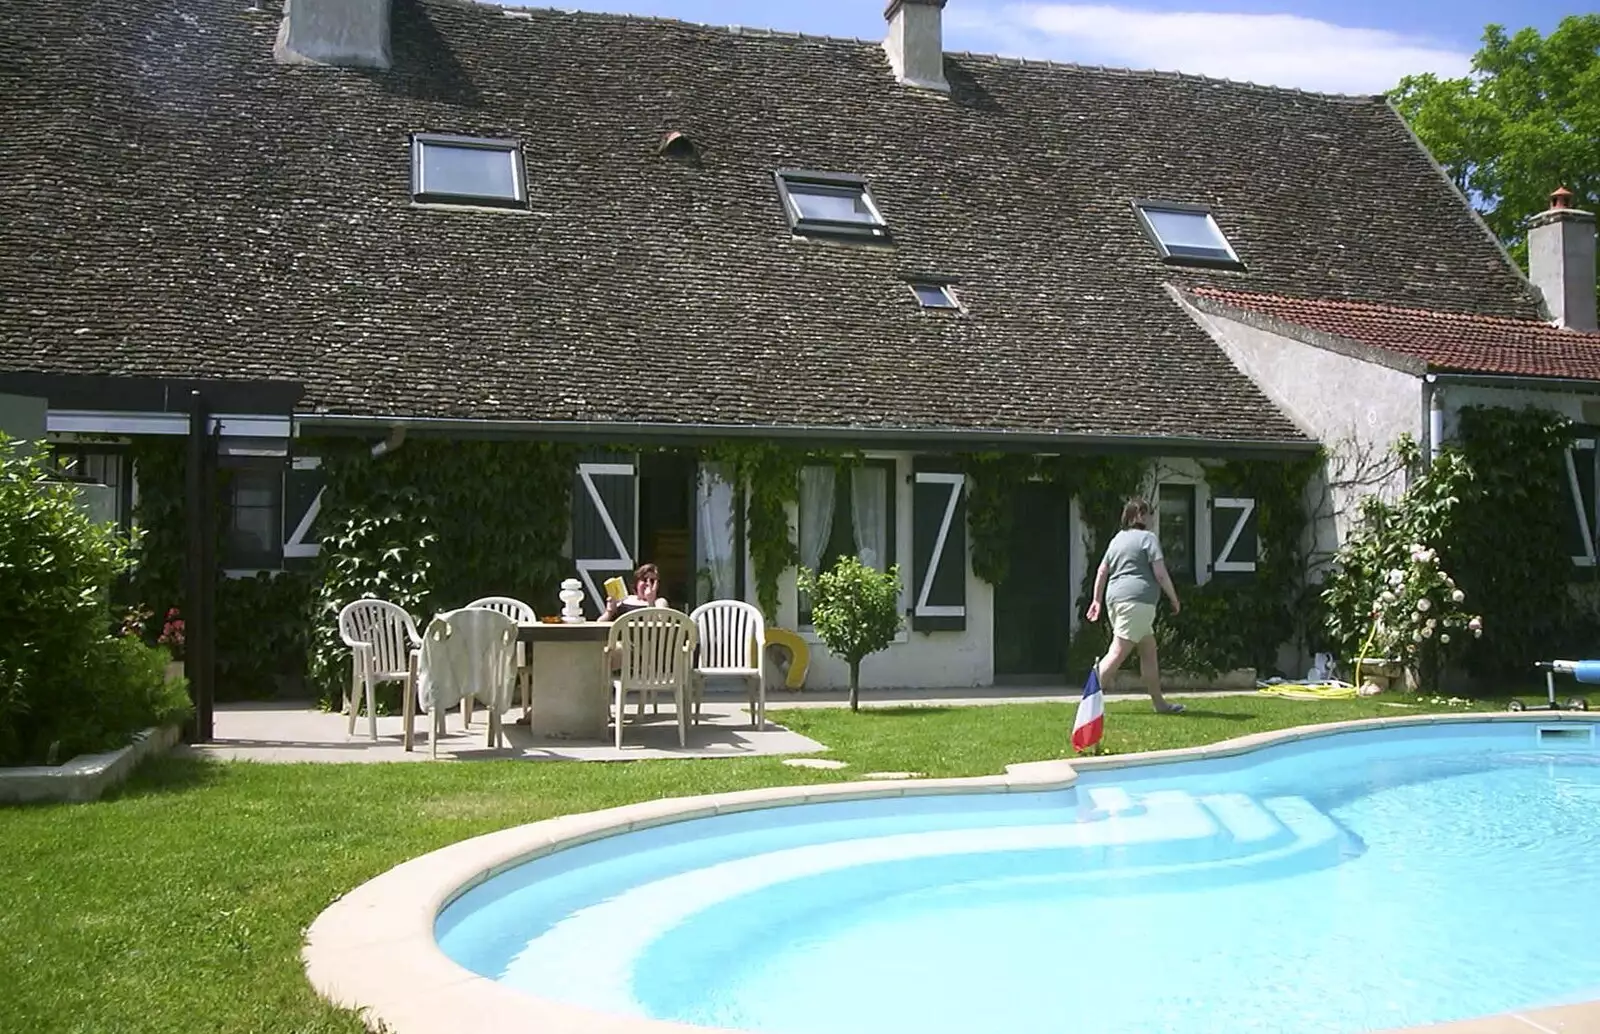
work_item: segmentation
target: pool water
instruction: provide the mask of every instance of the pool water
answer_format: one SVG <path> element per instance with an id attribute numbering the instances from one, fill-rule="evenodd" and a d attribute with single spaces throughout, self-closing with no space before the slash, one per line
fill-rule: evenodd
<path id="1" fill-rule="evenodd" d="M 1600 752 L 1585 725 L 1564 736 L 1540 736 L 1536 722 L 1397 727 L 1296 742 L 1233 758 L 1088 773 L 1068 791 L 960 795 L 803 805 L 687 821 L 596 841 L 522 865 L 464 894 L 441 913 L 435 929 L 442 949 L 463 966 L 531 993 L 621 1014 L 787 1034 L 950 1034 L 995 1031 L 1065 1034 L 1219 1034 L 1246 1031 L 1347 1034 L 1600 998 Z"/>

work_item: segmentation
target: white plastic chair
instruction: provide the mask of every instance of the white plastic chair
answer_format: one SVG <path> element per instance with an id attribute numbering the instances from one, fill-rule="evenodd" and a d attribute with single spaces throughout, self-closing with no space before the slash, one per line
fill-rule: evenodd
<path id="1" fill-rule="evenodd" d="M 537 623 L 538 617 L 533 607 L 517 599 L 503 596 L 489 596 L 477 599 L 466 605 L 469 608 L 488 609 L 503 614 L 519 624 Z M 531 723 L 531 703 L 532 671 L 528 645 L 519 640 L 516 645 L 517 679 L 524 719 Z M 470 722 L 470 709 L 464 717 Z"/>
<path id="2" fill-rule="evenodd" d="M 645 701 L 660 692 L 671 692 L 675 701 L 680 746 L 686 746 L 688 725 L 690 718 L 688 702 L 694 652 L 698 642 L 698 629 L 689 616 L 679 611 L 658 607 L 649 607 L 625 613 L 612 624 L 602 658 L 602 676 L 609 679 L 613 690 L 613 716 L 616 748 L 621 749 L 627 692 L 640 693 L 639 715 L 642 719 Z"/>
<path id="3" fill-rule="evenodd" d="M 342 640 L 352 651 L 352 682 L 345 703 L 348 718 L 347 733 L 353 735 L 363 686 L 371 738 L 378 739 L 374 697 L 375 687 L 381 681 L 400 681 L 406 683 L 408 703 L 412 690 L 410 682 L 410 653 L 423 642 L 412 618 L 404 608 L 387 601 L 369 598 L 355 601 L 343 607 L 337 619 Z"/>
<path id="4" fill-rule="evenodd" d="M 699 650 L 695 665 L 694 707 L 698 717 L 706 677 L 737 677 L 745 680 L 753 728 L 759 730 L 765 728 L 766 676 L 764 663 L 766 637 L 764 617 L 758 608 L 746 602 L 734 600 L 716 600 L 700 605 L 689 615 L 698 628 Z"/>
<path id="5" fill-rule="evenodd" d="M 492 748 L 502 745 L 501 715 L 510 707 L 516 676 L 517 624 L 508 616 L 485 608 L 464 608 L 436 616 L 424 631 L 421 649 L 416 652 L 415 694 L 408 693 L 405 720 L 405 744 L 408 751 L 413 743 L 414 702 L 428 711 L 433 718 L 430 742 L 433 756 L 437 758 L 437 745 L 444 732 L 446 712 L 460 700 L 465 726 L 468 713 L 467 702 L 475 697 L 484 703 L 489 713 L 487 744 Z"/>

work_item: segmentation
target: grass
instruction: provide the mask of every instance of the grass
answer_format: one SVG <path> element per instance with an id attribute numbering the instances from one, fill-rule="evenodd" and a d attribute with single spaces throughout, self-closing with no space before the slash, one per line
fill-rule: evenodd
<path id="1" fill-rule="evenodd" d="M 306 984 L 298 955 L 303 928 L 337 896 L 407 858 L 480 833 L 563 814 L 658 798 L 771 785 L 841 781 L 870 771 L 907 770 L 938 777 L 998 773 L 1007 763 L 1066 756 L 1073 705 L 1045 703 L 1001 706 L 774 711 L 772 719 L 823 742 L 850 767 L 837 772 L 793 768 L 774 758 L 662 761 L 609 764 L 501 762 L 376 765 L 271 765 L 160 757 L 146 764 L 120 792 L 98 804 L 0 808 L 0 1031 L 83 1034 L 214 1034 L 356 1034 L 364 1029 L 356 1016 L 321 1003 Z M 1177 747 L 1294 725 L 1405 713 L 1370 700 L 1304 702 L 1245 696 L 1192 700 L 1185 716 L 1158 716 L 1142 701 L 1108 704 L 1106 747 L 1113 753 Z"/>

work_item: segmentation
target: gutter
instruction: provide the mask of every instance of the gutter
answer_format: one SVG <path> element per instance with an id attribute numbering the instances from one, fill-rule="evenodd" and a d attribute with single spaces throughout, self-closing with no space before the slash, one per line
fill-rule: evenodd
<path id="1" fill-rule="evenodd" d="M 1085 452 L 1156 452 L 1169 455 L 1302 454 L 1318 450 L 1319 442 L 1264 439 L 1214 439 L 1186 436 L 1151 436 L 1023 432 L 981 429 L 942 429 L 689 423 L 679 424 L 603 421 L 498 420 L 463 418 L 392 417 L 349 414 L 297 413 L 294 418 L 296 436 L 304 436 L 308 429 L 325 429 L 345 433 L 410 431 L 428 434 L 497 439 L 536 438 L 549 441 L 608 442 L 643 440 L 689 444 L 709 438 L 872 443 L 879 446 L 959 445 L 974 450 Z"/>
<path id="2" fill-rule="evenodd" d="M 1544 377 L 1525 375 L 1517 375 L 1431 372 L 1426 375 L 1425 381 L 1443 384 L 1453 384 L 1494 387 L 1565 391 L 1575 393 L 1600 395 L 1600 380 L 1575 378 Z"/>

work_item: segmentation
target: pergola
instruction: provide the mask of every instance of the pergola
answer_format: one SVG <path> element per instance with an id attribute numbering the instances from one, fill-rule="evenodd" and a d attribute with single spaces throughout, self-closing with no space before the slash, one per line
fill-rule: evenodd
<path id="1" fill-rule="evenodd" d="M 184 732 L 192 743 L 212 740 L 215 679 L 216 582 L 218 571 L 215 512 L 217 471 L 221 456 L 287 456 L 293 433 L 293 412 L 304 392 L 302 383 L 276 380 L 196 379 L 25 373 L 0 373 L 0 393 L 46 400 L 46 432 L 130 436 L 187 436 L 185 509 L 187 544 L 185 562 L 185 668 L 195 709 L 194 724 Z"/>

